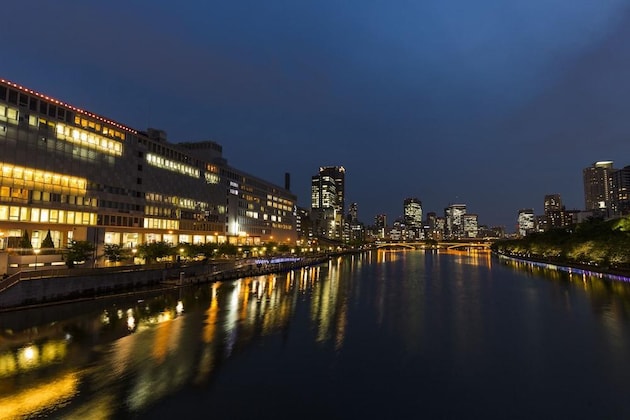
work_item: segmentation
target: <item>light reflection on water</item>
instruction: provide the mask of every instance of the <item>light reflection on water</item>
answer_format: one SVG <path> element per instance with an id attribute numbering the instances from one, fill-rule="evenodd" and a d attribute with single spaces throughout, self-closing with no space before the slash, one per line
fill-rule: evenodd
<path id="1" fill-rule="evenodd" d="M 330 260 L 327 264 L 286 273 L 187 288 L 151 298 L 101 303 L 96 313 L 77 305 L 76 313 L 48 324 L 24 325 L 24 318 L 15 321 L 3 320 L 0 353 L 0 419 L 39 414 L 70 418 L 85 418 L 86 413 L 100 413 L 102 418 L 156 413 L 152 407 L 169 397 L 191 389 L 212 389 L 221 370 L 230 369 L 252 351 L 268 359 L 280 347 L 294 349 L 280 358 L 290 369 L 308 370 L 299 354 L 308 354 L 315 370 L 310 375 L 322 374 L 316 358 L 331 354 L 341 370 L 330 372 L 329 388 L 383 386 L 377 372 L 359 383 L 343 372 L 353 372 L 354 364 L 370 365 L 370 371 L 383 372 L 384 379 L 396 374 L 414 379 L 417 389 L 433 389 L 419 378 L 457 388 L 482 385 L 474 381 L 496 367 L 497 386 L 506 386 L 503 371 L 518 376 L 517 381 L 540 381 L 545 370 L 553 371 L 553 347 L 546 353 L 558 325 L 571 325 L 567 340 L 574 339 L 573 335 L 601 324 L 598 347 L 593 353 L 623 367 L 617 375 L 628 372 L 630 297 L 629 285 L 613 283 L 600 278 L 502 262 L 481 251 L 409 251 L 393 252 L 378 251 Z M 399 384 L 387 382 L 382 395 Z M 303 381 L 304 393 L 317 392 Z M 278 337 L 273 347 L 266 337 Z M 260 362 L 251 369 L 263 369 Z"/>

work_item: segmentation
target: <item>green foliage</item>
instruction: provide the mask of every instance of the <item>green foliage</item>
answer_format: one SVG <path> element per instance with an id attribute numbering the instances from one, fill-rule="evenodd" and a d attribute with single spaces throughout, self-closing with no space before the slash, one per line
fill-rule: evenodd
<path id="1" fill-rule="evenodd" d="M 93 254 L 94 250 L 94 246 L 91 242 L 85 241 L 76 241 L 72 240 L 69 245 L 65 257 L 66 261 L 66 265 L 70 268 L 74 267 L 75 263 L 81 261 L 85 261 L 89 259 Z"/>
<path id="2" fill-rule="evenodd" d="M 291 249 L 289 245 L 285 244 L 280 244 L 277 248 L 278 252 L 281 253 L 288 253 L 290 250 Z"/>
<path id="3" fill-rule="evenodd" d="M 164 242 L 152 242 L 154 243 L 143 244 L 138 247 L 138 254 L 148 262 L 148 263 L 164 257 L 174 255 L 176 249 L 168 243 Z"/>
<path id="4" fill-rule="evenodd" d="M 51 249 L 55 248 L 54 247 L 54 243 L 52 239 L 50 230 L 49 229 L 41 245 L 42 248 Z"/>
<path id="5" fill-rule="evenodd" d="M 590 219 L 576 226 L 573 231 L 558 229 L 542 233 L 536 233 L 521 239 L 515 240 L 497 241 L 492 248 L 497 251 L 509 254 L 580 263 L 595 264 L 602 266 L 612 266 L 630 265 L 630 218 L 624 218 L 610 221 L 605 221 L 601 219 Z"/>
<path id="6" fill-rule="evenodd" d="M 104 244 L 104 255 L 107 260 L 111 262 L 118 262 L 125 259 L 129 258 L 129 250 L 118 244 Z"/>
<path id="7" fill-rule="evenodd" d="M 237 254 L 238 250 L 237 246 L 227 243 L 223 243 L 218 246 L 218 251 L 216 252 L 221 255 L 232 256 Z"/>
<path id="8" fill-rule="evenodd" d="M 23 235 L 19 243 L 19 248 L 27 249 L 31 249 L 33 248 L 28 231 L 24 229 Z"/>

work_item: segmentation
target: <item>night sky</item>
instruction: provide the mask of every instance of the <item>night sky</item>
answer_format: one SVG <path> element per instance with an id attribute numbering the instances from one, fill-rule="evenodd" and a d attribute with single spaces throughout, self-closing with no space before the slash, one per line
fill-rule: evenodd
<path id="1" fill-rule="evenodd" d="M 583 209 L 582 169 L 598 160 L 614 160 L 616 168 L 630 165 L 630 9 L 627 0 L 447 0 L 189 1 L 8 1 L 2 6 L 0 76 L 140 130 L 153 127 L 167 131 L 169 141 L 213 140 L 221 144 L 230 165 L 282 186 L 285 172 L 291 172 L 293 190 L 302 206 L 310 207 L 310 179 L 322 165 L 343 165 L 346 169 L 346 201 L 359 203 L 359 219 L 370 225 L 377 213 L 387 213 L 390 222 L 401 214 L 405 197 L 421 198 L 425 211 L 441 213 L 450 202 L 467 203 L 469 213 L 478 213 L 480 224 L 503 225 L 513 232 L 519 208 L 532 208 L 540 215 L 545 194 L 560 193 L 568 209 Z"/>

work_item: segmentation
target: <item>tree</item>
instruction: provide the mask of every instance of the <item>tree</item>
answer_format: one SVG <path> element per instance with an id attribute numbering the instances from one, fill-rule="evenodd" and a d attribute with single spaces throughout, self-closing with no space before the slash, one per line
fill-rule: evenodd
<path id="1" fill-rule="evenodd" d="M 91 242 L 85 241 L 78 241 L 72 240 L 69 245 L 66 255 L 66 264 L 69 268 L 73 268 L 76 262 L 88 260 L 93 253 L 95 248 Z"/>
<path id="2" fill-rule="evenodd" d="M 44 254 L 50 253 L 54 253 L 54 243 L 52 239 L 50 230 L 48 230 L 47 234 L 42 242 L 41 247 Z"/>
<path id="3" fill-rule="evenodd" d="M 154 243 L 142 244 L 138 247 L 138 254 L 148 262 L 146 263 L 174 254 L 174 249 L 169 243 L 163 242 L 152 242 Z"/>
<path id="4" fill-rule="evenodd" d="M 27 230 L 24 230 L 23 235 L 20 241 L 19 246 L 20 248 L 27 249 L 33 249 L 29 234 Z"/>
<path id="5" fill-rule="evenodd" d="M 108 261 L 115 263 L 120 261 L 129 257 L 129 253 L 127 249 L 123 248 L 120 244 L 104 244 L 104 255 Z"/>
<path id="6" fill-rule="evenodd" d="M 236 255 L 238 251 L 237 247 L 235 245 L 227 243 L 223 243 L 219 245 L 218 249 L 218 253 L 222 255 L 231 256 Z"/>

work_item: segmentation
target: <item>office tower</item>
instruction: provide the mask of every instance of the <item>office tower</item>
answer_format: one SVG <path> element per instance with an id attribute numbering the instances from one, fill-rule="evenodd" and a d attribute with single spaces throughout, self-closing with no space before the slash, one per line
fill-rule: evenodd
<path id="1" fill-rule="evenodd" d="M 562 202 L 560 194 L 548 194 L 550 195 L 545 195 L 544 200 L 544 212 L 547 213 L 550 211 L 554 211 L 561 210 L 563 209 Z"/>
<path id="2" fill-rule="evenodd" d="M 161 241 L 174 244 L 183 243 L 230 242 L 235 244 L 258 243 L 266 241 L 291 242 L 296 239 L 294 208 L 297 198 L 286 189 L 228 165 L 219 144 L 209 141 L 193 143 L 170 143 L 165 132 L 157 129 L 137 130 L 110 119 L 76 107 L 8 81 L 0 80 L 0 167 L 2 175 L 0 197 L 0 248 L 12 247 L 27 231 L 35 248 L 40 247 L 48 230 L 56 248 L 63 248 L 73 240 L 93 242 L 97 247 L 96 256 L 102 256 L 105 243 L 134 248 L 140 244 Z"/>
<path id="3" fill-rule="evenodd" d="M 518 234 L 521 236 L 526 236 L 534 231 L 535 227 L 535 218 L 533 209 L 520 209 L 518 215 Z"/>
<path id="4" fill-rule="evenodd" d="M 385 236 L 387 225 L 387 216 L 384 214 L 380 214 L 375 217 L 375 226 L 378 238 L 384 238 Z"/>
<path id="5" fill-rule="evenodd" d="M 618 215 L 626 215 L 630 214 L 630 165 L 623 168 L 612 172 L 611 179 L 612 177 L 612 184 L 611 205 L 613 214 Z"/>
<path id="6" fill-rule="evenodd" d="M 560 228 L 569 225 L 568 220 L 565 213 L 565 209 L 562 203 L 560 194 L 550 194 L 544 196 L 544 215 L 539 218 L 537 223 L 538 231 L 545 231 L 556 228 Z"/>
<path id="7" fill-rule="evenodd" d="M 595 163 L 591 166 L 583 169 L 584 195 L 585 199 L 585 210 L 597 212 L 606 215 L 611 208 L 611 184 L 612 182 L 611 175 L 614 170 L 612 161 L 600 161 Z"/>
<path id="8" fill-rule="evenodd" d="M 422 227 L 422 205 L 421 201 L 417 198 L 408 198 L 404 200 L 404 222 L 407 228 L 418 229 Z"/>
<path id="9" fill-rule="evenodd" d="M 355 202 L 356 203 L 352 203 L 349 207 L 348 216 L 348 220 L 350 223 L 354 223 L 358 222 L 358 204 Z"/>
<path id="10" fill-rule="evenodd" d="M 311 201 L 312 215 L 316 228 L 317 235 L 332 239 L 342 240 L 343 230 L 343 223 L 345 199 L 345 169 L 340 166 L 319 167 L 319 173 L 312 177 L 311 192 Z"/>
<path id="11" fill-rule="evenodd" d="M 478 215 L 474 214 L 463 214 L 462 217 L 463 236 L 467 238 L 476 238 L 478 235 Z"/>
<path id="12" fill-rule="evenodd" d="M 445 216 L 445 220 L 446 224 L 445 229 L 445 235 L 449 238 L 455 239 L 463 236 L 463 223 L 462 217 L 466 212 L 466 204 L 451 204 L 444 210 Z"/>

